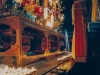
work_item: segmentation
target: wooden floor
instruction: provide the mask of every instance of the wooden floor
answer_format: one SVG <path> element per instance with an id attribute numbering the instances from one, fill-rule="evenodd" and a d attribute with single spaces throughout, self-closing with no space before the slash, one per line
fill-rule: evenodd
<path id="1" fill-rule="evenodd" d="M 68 71 L 65 73 L 59 75 L 100 75 L 100 63 L 96 62 L 87 62 L 85 63 L 78 62 L 74 63 L 73 67 Z M 59 64 L 57 63 L 59 63 L 57 59 L 60 57 L 65 56 L 65 55 L 61 55 L 61 56 L 50 59 L 48 61 L 44 60 L 39 61 L 35 63 L 30 64 L 23 67 L 32 68 L 30 67 L 35 67 L 37 70 L 35 74 L 36 75 L 47 75 L 45 73 L 58 66 Z M 68 55 L 71 53 L 66 53 L 66 55 Z"/>
<path id="2" fill-rule="evenodd" d="M 35 72 L 35 75 L 42 75 L 52 69 L 58 66 L 59 64 L 58 60 L 57 59 L 66 55 L 66 56 L 72 53 L 65 53 L 67 54 L 63 54 L 61 55 L 48 60 L 49 61 L 43 60 L 39 61 L 28 65 L 22 67 L 32 68 L 30 67 L 34 67 L 38 70 Z M 70 57 L 66 58 L 66 60 L 70 59 L 68 58 Z"/>

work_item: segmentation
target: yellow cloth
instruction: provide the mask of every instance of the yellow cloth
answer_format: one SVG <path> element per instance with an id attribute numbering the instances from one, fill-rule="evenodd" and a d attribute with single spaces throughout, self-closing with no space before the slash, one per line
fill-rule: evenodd
<path id="1" fill-rule="evenodd" d="M 72 41 L 72 54 L 74 60 L 75 58 L 75 26 L 74 29 Z"/>
<path id="2" fill-rule="evenodd" d="M 75 25 L 74 20 L 75 22 L 75 16 L 74 7 L 74 3 L 72 6 L 72 24 Z"/>
<path id="3" fill-rule="evenodd" d="M 97 21 L 98 9 L 98 0 L 92 0 L 92 21 L 95 22 Z"/>

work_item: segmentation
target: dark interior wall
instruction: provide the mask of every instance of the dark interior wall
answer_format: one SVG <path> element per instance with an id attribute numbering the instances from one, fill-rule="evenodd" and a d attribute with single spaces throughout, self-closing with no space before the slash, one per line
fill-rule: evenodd
<path id="1" fill-rule="evenodd" d="M 64 8 L 62 12 L 60 13 L 63 13 L 65 18 L 64 21 L 64 26 L 63 27 L 68 31 L 72 29 L 73 30 L 72 22 L 72 18 L 71 11 L 72 13 L 71 9 L 72 11 L 72 5 L 74 2 L 74 0 L 63 0 L 62 5 L 61 4 L 62 8 Z"/>

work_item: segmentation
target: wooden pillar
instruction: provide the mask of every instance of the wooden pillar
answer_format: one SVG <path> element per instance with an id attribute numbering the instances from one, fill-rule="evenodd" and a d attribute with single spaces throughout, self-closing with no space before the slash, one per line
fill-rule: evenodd
<path id="1" fill-rule="evenodd" d="M 48 41 L 48 32 L 44 32 L 46 39 L 46 47 L 45 54 L 48 54 L 49 52 Z"/>
<path id="2" fill-rule="evenodd" d="M 61 37 L 57 36 L 57 40 L 58 46 L 57 46 L 58 48 L 58 52 L 60 52 L 60 48 L 59 41 L 60 39 L 59 38 Z"/>
<path id="3" fill-rule="evenodd" d="M 44 32 L 46 39 L 46 47 L 44 55 L 45 54 L 46 55 L 45 59 L 48 60 L 49 50 L 48 43 L 49 39 L 48 41 L 48 35 L 49 33 L 48 32 Z"/>
<path id="4" fill-rule="evenodd" d="M 22 66 L 22 53 L 21 53 L 22 51 L 21 50 L 22 50 L 22 39 L 21 39 L 22 38 L 22 32 L 21 31 L 23 31 L 21 30 L 21 25 L 18 23 L 18 27 L 16 31 L 18 32 L 16 33 L 16 41 L 17 41 L 17 43 L 19 45 L 18 54 L 17 54 L 17 65 L 19 67 L 19 66 Z M 19 21 L 18 21 L 19 22 Z"/>
<path id="5" fill-rule="evenodd" d="M 44 7 L 48 7 L 48 0 L 44 0 Z"/>
<path id="6" fill-rule="evenodd" d="M 54 9 L 54 17 L 56 20 L 56 0 L 53 1 Z"/>
<path id="7" fill-rule="evenodd" d="M 75 12 L 74 10 L 75 14 L 75 58 L 76 62 L 85 62 L 86 60 L 86 41 L 85 43 L 86 39 L 85 36 L 86 38 L 85 33 L 85 28 L 84 30 L 85 26 L 84 28 L 85 25 L 83 17 L 84 18 L 82 15 L 82 11 L 81 4 L 80 2 L 78 3 L 73 4 L 75 5 Z M 74 0 L 76 1 L 78 0 Z"/>

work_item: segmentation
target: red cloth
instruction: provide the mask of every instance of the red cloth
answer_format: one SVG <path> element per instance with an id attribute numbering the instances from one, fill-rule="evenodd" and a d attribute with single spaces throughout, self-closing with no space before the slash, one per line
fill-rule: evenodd
<path id="1" fill-rule="evenodd" d="M 36 6 L 34 10 L 36 11 L 34 12 L 38 15 L 40 15 L 44 12 L 43 11 L 42 7 L 38 6 Z"/>
<path id="2" fill-rule="evenodd" d="M 22 49 L 25 53 L 26 52 L 29 50 L 30 50 L 30 48 L 31 42 L 29 38 L 23 37 L 22 40 Z"/>
<path id="3" fill-rule="evenodd" d="M 23 0 L 22 3 L 22 5 L 25 5 L 27 3 L 29 6 L 31 4 L 30 0 Z"/>

